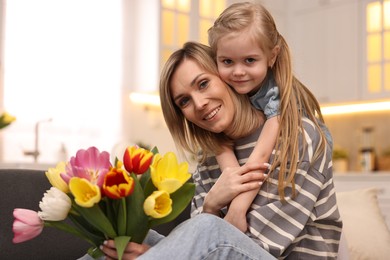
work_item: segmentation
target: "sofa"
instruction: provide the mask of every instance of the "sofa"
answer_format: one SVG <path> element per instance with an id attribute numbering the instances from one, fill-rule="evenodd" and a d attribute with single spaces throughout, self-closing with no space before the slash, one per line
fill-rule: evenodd
<path id="1" fill-rule="evenodd" d="M 44 171 L 40 170 L 18 169 L 0 169 L 0 189 L 1 193 L 0 204 L 0 259 L 4 260 L 27 259 L 35 259 L 44 260 L 48 259 L 65 260 L 71 260 L 76 259 L 84 255 L 91 245 L 80 238 L 54 228 L 44 228 L 41 234 L 32 240 L 17 244 L 12 244 L 13 234 L 12 228 L 13 220 L 13 212 L 14 208 L 24 208 L 38 211 L 40 202 L 45 191 L 50 189 L 51 185 L 47 179 Z M 157 231 L 162 234 L 166 235 L 177 225 L 189 217 L 189 207 L 174 221 L 157 227 Z"/>
<path id="2" fill-rule="evenodd" d="M 12 169 L 0 169 L 0 189 L 2 193 L 0 201 L 0 259 L 38 259 L 43 260 L 48 259 L 65 260 L 76 259 L 85 254 L 90 245 L 83 240 L 79 238 L 53 228 L 45 228 L 39 236 L 31 240 L 18 244 L 12 244 L 13 234 L 12 230 L 13 216 L 13 208 L 22 208 L 39 210 L 39 202 L 42 198 L 44 193 L 51 186 L 46 177 L 44 171 L 38 170 Z M 344 222 L 343 238 L 338 259 L 358 260 L 362 259 L 373 260 L 389 259 L 390 253 L 390 232 L 385 220 L 390 218 L 390 215 L 384 216 L 385 208 L 381 208 L 378 202 L 378 194 L 388 194 L 389 191 L 372 187 L 367 187 L 355 189 L 351 189 L 351 181 L 346 182 L 350 189 L 345 189 L 340 181 L 336 177 L 337 196 L 340 212 Z M 190 210 L 188 206 L 185 211 L 174 221 L 167 223 L 156 228 L 159 233 L 166 235 L 176 226 L 190 217 Z M 389 183 L 382 183 L 383 187 L 390 189 Z M 367 181 L 364 186 L 372 186 Z"/>

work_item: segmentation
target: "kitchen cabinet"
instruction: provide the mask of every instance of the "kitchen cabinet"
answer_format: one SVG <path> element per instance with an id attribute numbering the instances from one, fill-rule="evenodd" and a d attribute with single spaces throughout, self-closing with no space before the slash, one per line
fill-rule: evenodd
<path id="1" fill-rule="evenodd" d="M 364 53 L 362 46 L 363 37 L 360 1 L 322 0 L 315 1 L 311 0 L 300 0 L 295 2 L 290 6 L 291 12 L 289 26 L 289 43 L 292 50 L 293 60 L 296 75 L 315 95 L 321 104 L 351 101 L 357 101 L 362 99 L 363 87 L 362 76 L 363 66 L 361 57 Z"/>

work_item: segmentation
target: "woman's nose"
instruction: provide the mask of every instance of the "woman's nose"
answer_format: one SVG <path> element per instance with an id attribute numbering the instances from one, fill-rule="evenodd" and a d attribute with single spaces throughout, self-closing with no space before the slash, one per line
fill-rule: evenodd
<path id="1" fill-rule="evenodd" d="M 193 97 L 193 98 L 195 106 L 198 109 L 202 109 L 206 107 L 207 106 L 208 100 L 204 95 L 200 93 Z"/>

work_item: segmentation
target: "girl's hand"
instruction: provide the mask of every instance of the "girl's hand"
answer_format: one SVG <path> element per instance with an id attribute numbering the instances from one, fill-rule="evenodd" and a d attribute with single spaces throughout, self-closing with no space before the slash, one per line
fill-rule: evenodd
<path id="1" fill-rule="evenodd" d="M 128 243 L 125 249 L 122 259 L 125 260 L 131 260 L 135 259 L 147 251 L 147 250 L 151 247 L 145 244 L 138 244 L 133 242 L 129 242 L 131 243 Z M 118 259 L 118 257 L 115 245 L 114 240 L 108 240 L 103 243 L 101 250 L 105 253 L 106 257 L 105 259 L 110 260 Z"/>
<path id="2" fill-rule="evenodd" d="M 203 212 L 218 215 L 219 210 L 229 204 L 235 197 L 241 193 L 255 189 L 259 188 L 266 177 L 267 176 L 263 173 L 268 169 L 268 165 L 260 165 L 262 166 L 252 164 L 248 165 L 244 165 L 240 167 L 228 167 L 224 170 L 220 176 L 217 181 L 210 190 L 206 196 L 203 207 Z"/>

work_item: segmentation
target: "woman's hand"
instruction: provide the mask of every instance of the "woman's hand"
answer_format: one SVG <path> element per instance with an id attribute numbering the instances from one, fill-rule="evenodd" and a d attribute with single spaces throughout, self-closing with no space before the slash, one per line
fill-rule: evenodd
<path id="1" fill-rule="evenodd" d="M 124 260 L 131 260 L 135 259 L 147 251 L 147 250 L 151 247 L 145 244 L 140 244 L 132 242 L 131 242 L 129 243 L 128 243 L 124 251 L 122 258 Z M 107 257 L 105 259 L 109 260 L 118 259 L 118 257 L 115 245 L 114 240 L 106 240 L 101 249 Z"/>
<path id="2" fill-rule="evenodd" d="M 268 169 L 268 165 L 245 164 L 244 166 L 238 167 L 228 167 L 224 170 L 220 176 L 217 181 L 210 190 L 206 196 L 203 207 L 203 212 L 218 215 L 219 210 L 230 203 L 235 197 L 241 193 L 255 189 L 257 189 L 260 187 L 266 176 L 263 172 L 264 172 Z"/>

